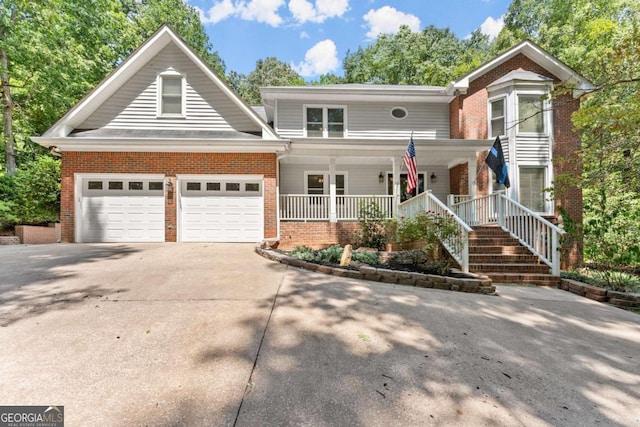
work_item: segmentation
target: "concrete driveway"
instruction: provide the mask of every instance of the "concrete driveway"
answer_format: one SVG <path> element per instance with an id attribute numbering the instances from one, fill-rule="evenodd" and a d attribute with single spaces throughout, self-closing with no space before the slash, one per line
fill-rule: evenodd
<path id="1" fill-rule="evenodd" d="M 500 296 L 484 296 L 342 279 L 278 265 L 255 255 L 251 245 L 219 244 L 125 244 L 121 245 L 60 245 L 0 247 L 0 404 L 64 405 L 67 425 L 219 425 L 223 426 L 290 425 L 375 425 L 640 426 L 640 316 L 553 289 L 520 287 L 498 287 Z"/>

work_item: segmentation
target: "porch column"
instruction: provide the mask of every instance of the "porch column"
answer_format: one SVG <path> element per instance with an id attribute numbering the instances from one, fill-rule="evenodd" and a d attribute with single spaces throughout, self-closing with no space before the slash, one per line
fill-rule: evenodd
<path id="1" fill-rule="evenodd" d="M 478 183 L 477 182 L 478 177 L 477 176 L 477 166 L 476 157 L 468 159 L 468 193 L 471 198 L 475 198 L 477 194 Z"/>
<path id="2" fill-rule="evenodd" d="M 398 210 L 398 206 L 400 202 L 400 197 L 401 193 L 400 188 L 400 166 L 402 163 L 402 158 L 392 158 L 392 165 L 393 187 L 393 216 L 396 217 Z"/>
<path id="3" fill-rule="evenodd" d="M 329 162 L 329 184 L 330 206 L 329 216 L 330 222 L 337 223 L 337 214 L 336 191 L 336 182 L 335 157 L 330 157 Z"/>

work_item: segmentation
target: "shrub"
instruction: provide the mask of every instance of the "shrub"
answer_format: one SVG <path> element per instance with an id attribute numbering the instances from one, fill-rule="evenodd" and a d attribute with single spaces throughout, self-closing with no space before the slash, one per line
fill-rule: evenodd
<path id="1" fill-rule="evenodd" d="M 387 241 L 386 233 L 386 229 L 388 222 L 385 215 L 380 209 L 377 203 L 373 202 L 361 202 L 359 212 L 359 223 L 360 229 L 354 233 L 353 239 L 357 246 L 379 249 L 383 249 Z"/>
<path id="2" fill-rule="evenodd" d="M 410 218 L 402 219 L 398 225 L 397 230 L 398 241 L 402 242 L 417 241 L 424 241 L 425 245 L 424 249 L 430 254 L 432 259 L 439 259 L 439 250 L 441 241 L 449 241 L 458 238 L 458 228 L 454 218 L 431 211 L 427 211 L 424 213 L 420 213 Z"/>
<path id="3" fill-rule="evenodd" d="M 315 261 L 315 252 L 310 248 L 306 246 L 295 246 L 290 252 L 290 256 L 301 259 L 307 261 Z"/>
<path id="4" fill-rule="evenodd" d="M 339 264 L 343 253 L 343 248 L 338 245 L 333 245 L 329 247 L 318 251 L 317 252 L 315 259 L 316 262 L 326 264 Z"/>
<path id="5" fill-rule="evenodd" d="M 615 291 L 640 293 L 640 277 L 629 273 L 607 269 L 580 268 L 575 270 L 562 272 L 560 277 L 580 281 L 589 284 L 606 288 Z"/>
<path id="6" fill-rule="evenodd" d="M 370 265 L 375 266 L 379 265 L 379 260 L 378 256 L 375 252 L 367 251 L 354 251 L 352 254 L 352 260 Z"/>

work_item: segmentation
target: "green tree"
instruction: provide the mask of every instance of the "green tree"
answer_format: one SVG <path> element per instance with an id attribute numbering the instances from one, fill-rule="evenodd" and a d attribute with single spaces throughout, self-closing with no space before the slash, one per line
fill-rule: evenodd
<path id="1" fill-rule="evenodd" d="M 374 43 L 364 48 L 360 47 L 354 52 L 348 51 L 343 63 L 346 81 L 352 83 L 425 85 L 446 85 L 459 76 L 479 65 L 486 57 L 489 47 L 488 39 L 477 31 L 470 40 L 464 41 L 460 40 L 448 28 L 442 29 L 430 26 L 419 32 L 413 32 L 406 26 L 402 26 L 396 34 L 381 34 Z"/>
<path id="2" fill-rule="evenodd" d="M 268 58 L 258 60 L 254 70 L 247 75 L 239 74 L 232 71 L 229 75 L 229 80 L 231 85 L 241 97 L 250 105 L 257 105 L 261 104 L 260 87 L 273 86 L 296 86 L 305 84 L 304 80 L 290 65 L 283 62 L 274 57 L 266 57 Z"/>
<path id="3" fill-rule="evenodd" d="M 593 261 L 611 261 L 640 265 L 638 217 L 640 219 L 640 207 L 636 200 L 640 192 L 640 180 L 637 171 L 640 166 L 640 63 L 640 4 L 635 0 L 514 0 L 505 18 L 506 26 L 497 39 L 494 48 L 500 50 L 512 44 L 515 39 L 530 38 L 594 83 L 594 91 L 582 96 L 582 107 L 573 116 L 574 125 L 581 134 L 582 144 L 583 176 L 558 176 L 555 185 L 557 191 L 562 191 L 563 185 L 581 185 L 584 193 L 584 224 L 585 256 Z M 559 92 L 572 88 L 559 88 Z"/>

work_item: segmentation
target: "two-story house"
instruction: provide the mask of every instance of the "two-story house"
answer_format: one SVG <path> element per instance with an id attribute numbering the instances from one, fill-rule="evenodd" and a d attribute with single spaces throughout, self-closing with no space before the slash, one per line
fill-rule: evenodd
<path id="1" fill-rule="evenodd" d="M 570 94 L 552 100 L 549 96 L 556 84 L 570 82 L 579 90 L 589 83 L 533 43 L 525 41 L 446 87 L 369 85 L 342 85 L 262 88 L 263 106 L 249 107 L 169 28 L 164 25 L 147 41 L 42 136 L 33 138 L 38 143 L 62 153 L 62 187 L 61 216 L 63 241 L 72 242 L 256 242 L 266 239 L 279 239 L 282 245 L 346 243 L 356 228 L 360 202 L 374 200 L 390 218 L 406 197 L 403 159 L 410 137 L 414 139 L 419 175 L 419 189 L 450 203 L 494 192 L 490 174 L 482 162 L 496 135 L 501 137 L 512 185 L 506 195 L 537 213 L 553 216 L 557 205 L 562 204 L 576 220 L 581 221 L 581 195 L 577 188 L 552 201 L 544 193 L 562 168 L 575 167 L 580 162 L 553 163 L 556 158 L 576 158 L 579 142 L 571 127 L 570 115 L 579 105 Z"/>

